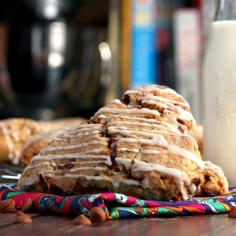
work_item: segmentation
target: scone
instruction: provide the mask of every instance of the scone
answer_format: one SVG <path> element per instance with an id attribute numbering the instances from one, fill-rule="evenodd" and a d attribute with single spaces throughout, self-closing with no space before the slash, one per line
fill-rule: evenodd
<path id="1" fill-rule="evenodd" d="M 23 146 L 20 153 L 20 162 L 23 166 L 27 166 L 32 158 L 34 156 L 38 154 L 42 149 L 46 148 L 51 141 L 65 129 L 57 129 L 59 130 L 54 130 L 47 132 L 45 132 L 41 134 L 35 135 L 28 139 Z"/>
<path id="2" fill-rule="evenodd" d="M 9 163 L 17 164 L 19 163 L 19 159 L 21 148 L 26 141 L 27 140 L 32 136 L 38 134 L 42 132 L 42 128 L 34 121 L 29 119 L 20 118 L 17 118 L 13 119 L 9 119 L 0 121 L 0 163 Z"/>
<path id="3" fill-rule="evenodd" d="M 88 123 L 69 130 L 57 136 L 47 147 L 34 157 L 24 171 L 18 183 L 18 189 L 26 191 L 35 191 L 62 194 L 75 194 L 111 191 L 133 195 L 138 197 L 167 200 L 174 199 L 178 200 L 187 199 L 193 196 L 224 194 L 228 191 L 228 184 L 223 172 L 219 167 L 209 162 L 203 162 L 200 155 L 196 140 L 187 133 L 195 127 L 195 122 L 192 116 L 189 105 L 181 96 L 171 89 L 153 85 L 126 92 L 121 100 L 115 100 L 98 110 Z"/>
<path id="4" fill-rule="evenodd" d="M 0 163 L 6 163 L 19 164 L 21 156 L 22 148 L 25 144 L 31 137 L 46 133 L 50 131 L 65 127 L 69 127 L 80 124 L 85 121 L 81 118 L 71 119 L 66 119 L 41 122 L 35 121 L 30 119 L 20 118 L 14 118 L 12 119 L 8 119 L 0 121 Z"/>

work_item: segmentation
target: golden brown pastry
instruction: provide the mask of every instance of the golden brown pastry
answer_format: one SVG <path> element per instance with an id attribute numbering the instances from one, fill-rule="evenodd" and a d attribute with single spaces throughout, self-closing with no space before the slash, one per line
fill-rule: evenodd
<path id="1" fill-rule="evenodd" d="M 201 125 L 197 125 L 194 129 L 190 131 L 190 135 L 194 137 L 196 140 L 198 144 L 199 152 L 200 150 L 201 155 L 203 155 L 203 127 Z"/>
<path id="2" fill-rule="evenodd" d="M 21 148 L 27 139 L 28 139 L 32 136 L 42 132 L 42 128 L 34 121 L 29 119 L 24 119 L 16 118 L 14 119 L 9 119 L 1 121 L 0 122 L 0 143 L 1 147 L 0 150 L 0 162 L 10 162 L 14 164 L 18 164 L 19 162 L 19 157 L 21 149 Z"/>
<path id="3" fill-rule="evenodd" d="M 14 118 L 12 119 L 8 119 L 0 121 L 0 163 L 6 163 L 19 164 L 20 160 L 20 155 L 22 148 L 25 144 L 31 137 L 39 135 L 46 132 L 60 128 L 73 126 L 76 124 L 80 124 L 84 121 L 80 118 L 74 119 L 67 119 L 51 121 L 43 122 L 38 122 L 30 119 L 20 118 Z"/>
<path id="4" fill-rule="evenodd" d="M 62 132 L 60 128 L 59 130 L 54 130 L 37 135 L 33 136 L 26 141 L 21 150 L 20 157 L 20 161 L 22 165 L 27 166 L 32 158 L 34 156 L 38 154 L 42 149 L 46 148 L 51 141 L 61 132 Z"/>
<path id="5" fill-rule="evenodd" d="M 133 195 L 139 197 L 157 199 L 187 199 L 193 196 L 224 194 L 228 191 L 228 184 L 223 172 L 219 167 L 209 162 L 202 162 L 196 140 L 187 133 L 195 127 L 195 122 L 190 111 L 189 104 L 178 94 L 169 88 L 152 85 L 142 87 L 136 90 L 127 91 L 124 95 L 122 100 L 115 100 L 98 110 L 88 123 L 69 130 L 57 136 L 47 147 L 34 157 L 24 171 L 18 183 L 18 189 L 28 191 L 39 191 L 63 194 L 91 193 L 105 191 L 113 191 Z"/>

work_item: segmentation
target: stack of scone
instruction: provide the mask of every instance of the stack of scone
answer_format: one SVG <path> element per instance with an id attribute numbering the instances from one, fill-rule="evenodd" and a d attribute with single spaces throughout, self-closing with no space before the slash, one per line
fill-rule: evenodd
<path id="1" fill-rule="evenodd" d="M 219 167 L 209 162 L 203 162 L 199 153 L 197 144 L 194 138 L 188 134 L 195 126 L 195 122 L 192 116 L 188 103 L 178 94 L 169 88 L 152 85 L 142 87 L 136 90 L 127 91 L 121 100 L 115 100 L 98 110 L 88 123 L 66 131 L 60 134 L 43 150 L 38 155 L 34 156 L 18 182 L 19 190 L 47 192 L 61 194 L 70 194 L 91 193 L 105 191 L 111 191 L 134 195 L 138 197 L 167 200 L 172 199 L 187 199 L 193 196 L 224 194 L 228 191 L 228 184 L 223 172 Z"/>

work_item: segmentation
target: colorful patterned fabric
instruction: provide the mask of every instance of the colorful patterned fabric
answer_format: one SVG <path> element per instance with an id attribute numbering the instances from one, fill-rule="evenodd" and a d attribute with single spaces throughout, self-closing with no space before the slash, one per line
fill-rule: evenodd
<path id="1" fill-rule="evenodd" d="M 90 209 L 95 206 L 101 207 L 107 214 L 107 219 L 112 219 L 146 217 L 180 216 L 198 214 L 210 214 L 227 213 L 230 209 L 230 207 L 236 205 L 236 188 L 230 188 L 229 194 L 220 196 L 208 198 L 196 198 L 186 201 L 167 201 L 145 200 L 139 199 L 134 197 L 116 193 L 104 193 L 75 196 L 62 196 L 40 193 L 19 192 L 14 187 L 2 186 L 0 189 L 0 201 L 11 198 L 16 202 L 16 206 L 20 209 L 22 205 L 28 198 L 32 198 L 34 211 L 47 213 L 66 214 L 80 214 L 82 213 L 88 216 L 90 215 Z"/>

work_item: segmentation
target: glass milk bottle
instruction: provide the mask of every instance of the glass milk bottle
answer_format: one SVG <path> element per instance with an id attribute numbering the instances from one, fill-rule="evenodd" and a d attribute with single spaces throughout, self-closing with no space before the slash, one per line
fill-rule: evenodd
<path id="1" fill-rule="evenodd" d="M 206 160 L 209 160 L 221 166 L 225 173 L 229 181 L 229 184 L 236 186 L 236 0 L 220 0 L 218 3 L 218 8 L 215 20 L 211 26 L 211 30 L 207 48 L 206 49 L 203 67 L 204 114 L 204 156 Z"/>

